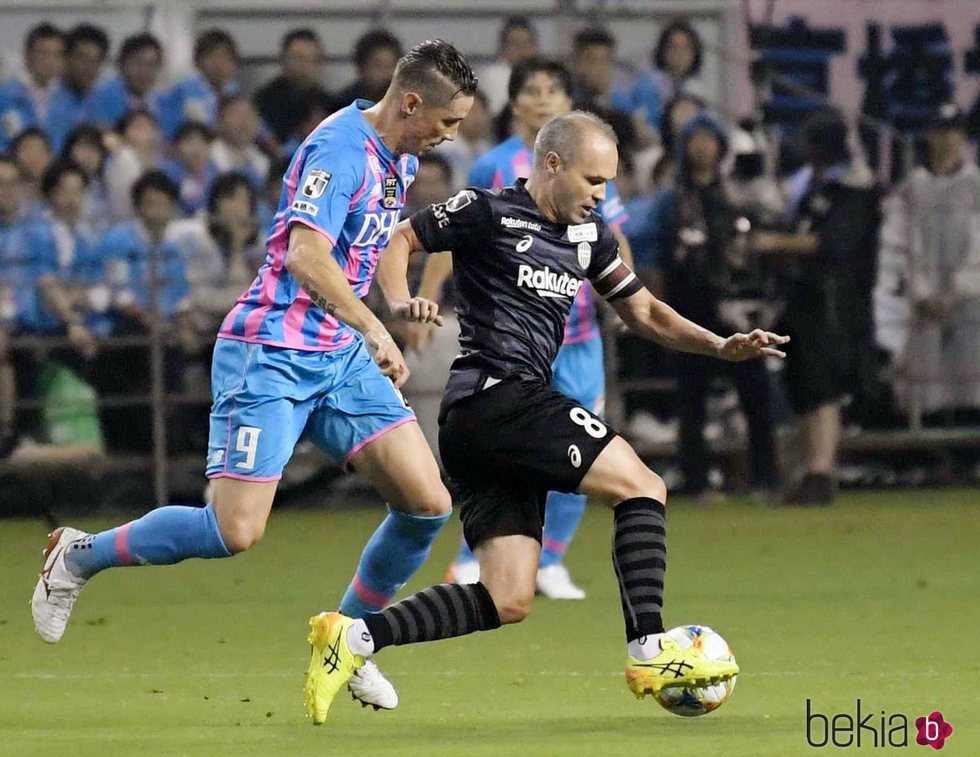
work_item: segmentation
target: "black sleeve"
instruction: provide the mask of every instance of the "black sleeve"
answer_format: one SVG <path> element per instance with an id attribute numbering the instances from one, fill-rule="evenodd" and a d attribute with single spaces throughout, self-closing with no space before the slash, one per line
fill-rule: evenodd
<path id="1" fill-rule="evenodd" d="M 603 224 L 600 228 L 596 248 L 587 272 L 588 277 L 596 292 L 606 300 L 611 301 L 630 296 L 643 288 L 643 284 L 633 271 L 620 257 L 618 241 L 609 229 Z"/>
<path id="2" fill-rule="evenodd" d="M 451 251 L 465 254 L 471 248 L 478 245 L 484 238 L 488 229 L 491 211 L 486 196 L 477 190 L 468 188 L 461 191 L 443 203 L 435 204 L 417 212 L 410 219 L 411 225 L 427 252 Z"/>

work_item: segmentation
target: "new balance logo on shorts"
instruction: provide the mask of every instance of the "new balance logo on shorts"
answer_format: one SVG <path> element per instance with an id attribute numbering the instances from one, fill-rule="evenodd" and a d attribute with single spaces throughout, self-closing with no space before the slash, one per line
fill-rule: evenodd
<path id="1" fill-rule="evenodd" d="M 542 269 L 533 269 L 530 265 L 521 264 L 518 269 L 517 285 L 535 290 L 541 297 L 565 297 L 574 298 L 582 283 L 580 279 L 570 276 L 566 273 L 558 274 L 546 266 Z"/>

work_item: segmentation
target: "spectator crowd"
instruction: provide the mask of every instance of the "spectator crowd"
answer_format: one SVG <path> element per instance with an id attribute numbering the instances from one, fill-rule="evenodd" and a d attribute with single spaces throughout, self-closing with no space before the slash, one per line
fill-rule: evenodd
<path id="1" fill-rule="evenodd" d="M 750 454 L 746 482 L 760 497 L 773 498 L 779 485 L 776 426 L 795 413 L 803 434 L 801 473 L 787 499 L 806 504 L 828 503 L 834 496 L 837 452 L 844 423 L 882 424 L 895 417 L 980 419 L 980 178 L 959 110 L 944 105 L 925 132 L 924 161 L 893 188 L 880 185 L 855 149 L 847 121 L 833 108 L 819 109 L 786 138 L 802 158 L 793 165 L 772 156 L 765 127 L 749 119 L 728 124 L 714 112 L 700 75 L 705 50 L 693 25 L 681 18 L 663 26 L 643 73 L 627 75 L 617 64 L 616 38 L 600 26 L 580 29 L 566 61 L 542 59 L 535 26 L 515 16 L 500 29 L 497 58 L 480 72 L 480 91 L 456 138 L 423 159 L 408 201 L 415 207 L 443 199 L 472 181 L 482 155 L 507 139 L 529 148 L 541 120 L 574 107 L 594 112 L 610 122 L 620 141 L 620 166 L 616 184 L 628 218 L 622 226 L 638 270 L 653 290 L 682 313 L 722 333 L 761 327 L 791 334 L 788 359 L 780 372 L 762 362 L 726 366 L 695 357 L 672 357 L 626 336 L 616 339 L 620 378 L 627 382 L 626 407 L 634 434 L 679 441 L 685 487 L 703 500 L 716 494 L 709 443 L 726 433 L 718 418 L 744 423 Z M 104 30 L 85 23 L 66 31 L 44 22 L 26 34 L 22 72 L 0 82 L 0 458 L 30 439 L 50 439 L 58 373 L 93 389 L 97 397 L 148 396 L 151 387 L 149 334 L 163 335 L 165 389 L 178 395 L 206 386 L 211 346 L 221 319 L 252 280 L 264 258 L 264 236 L 278 205 L 282 176 L 296 147 L 321 120 L 358 98 L 377 101 L 384 93 L 403 48 L 400 39 L 386 29 L 371 29 L 354 44 L 355 81 L 335 93 L 320 84 L 324 47 L 313 29 L 292 29 L 281 41 L 278 73 L 252 92 L 242 86 L 242 55 L 234 38 L 221 28 L 201 31 L 194 44 L 194 76 L 163 86 L 164 49 L 156 37 L 142 32 L 112 45 Z M 138 451 L 151 447 L 147 402 L 102 402 L 95 421 L 111 450 Z M 176 408 L 172 444 L 197 449 L 202 441 L 182 433 L 187 410 Z M 431 334 L 402 332 L 409 350 L 423 355 Z M 644 389 L 673 382 L 676 392 Z"/>

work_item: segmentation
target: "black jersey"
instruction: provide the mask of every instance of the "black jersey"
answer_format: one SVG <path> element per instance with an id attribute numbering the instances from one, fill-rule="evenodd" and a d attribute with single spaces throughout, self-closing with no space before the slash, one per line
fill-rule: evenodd
<path id="1" fill-rule="evenodd" d="M 520 179 L 514 186 L 497 190 L 467 188 L 445 202 L 419 211 L 411 217 L 411 226 L 428 252 L 452 251 L 461 352 L 453 362 L 443 408 L 500 380 L 516 377 L 550 384 L 552 376 L 551 365 L 562 342 L 564 326 L 573 299 L 584 279 L 590 280 L 598 293 L 610 301 L 639 291 L 641 282 L 619 257 L 618 243 L 608 228 L 594 215 L 585 223 L 568 225 L 547 222 Z"/>

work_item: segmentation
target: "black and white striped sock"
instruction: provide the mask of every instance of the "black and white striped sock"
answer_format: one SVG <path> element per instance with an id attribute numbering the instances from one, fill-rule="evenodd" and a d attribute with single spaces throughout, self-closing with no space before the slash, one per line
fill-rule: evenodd
<path id="1" fill-rule="evenodd" d="M 425 642 L 465 635 L 478 631 L 491 630 L 500 626 L 500 620 L 489 592 L 482 583 L 470 584 L 442 584 L 433 586 L 389 606 L 379 613 L 367 615 L 362 619 L 372 638 L 374 653 L 387 646 Z"/>
<path id="2" fill-rule="evenodd" d="M 664 578 L 666 567 L 665 506 L 652 498 L 633 498 L 622 502 L 614 508 L 614 533 L 612 555 L 613 564 L 618 580 L 628 643 L 645 636 L 651 636 L 664 631 L 661 617 L 663 602 Z"/>

